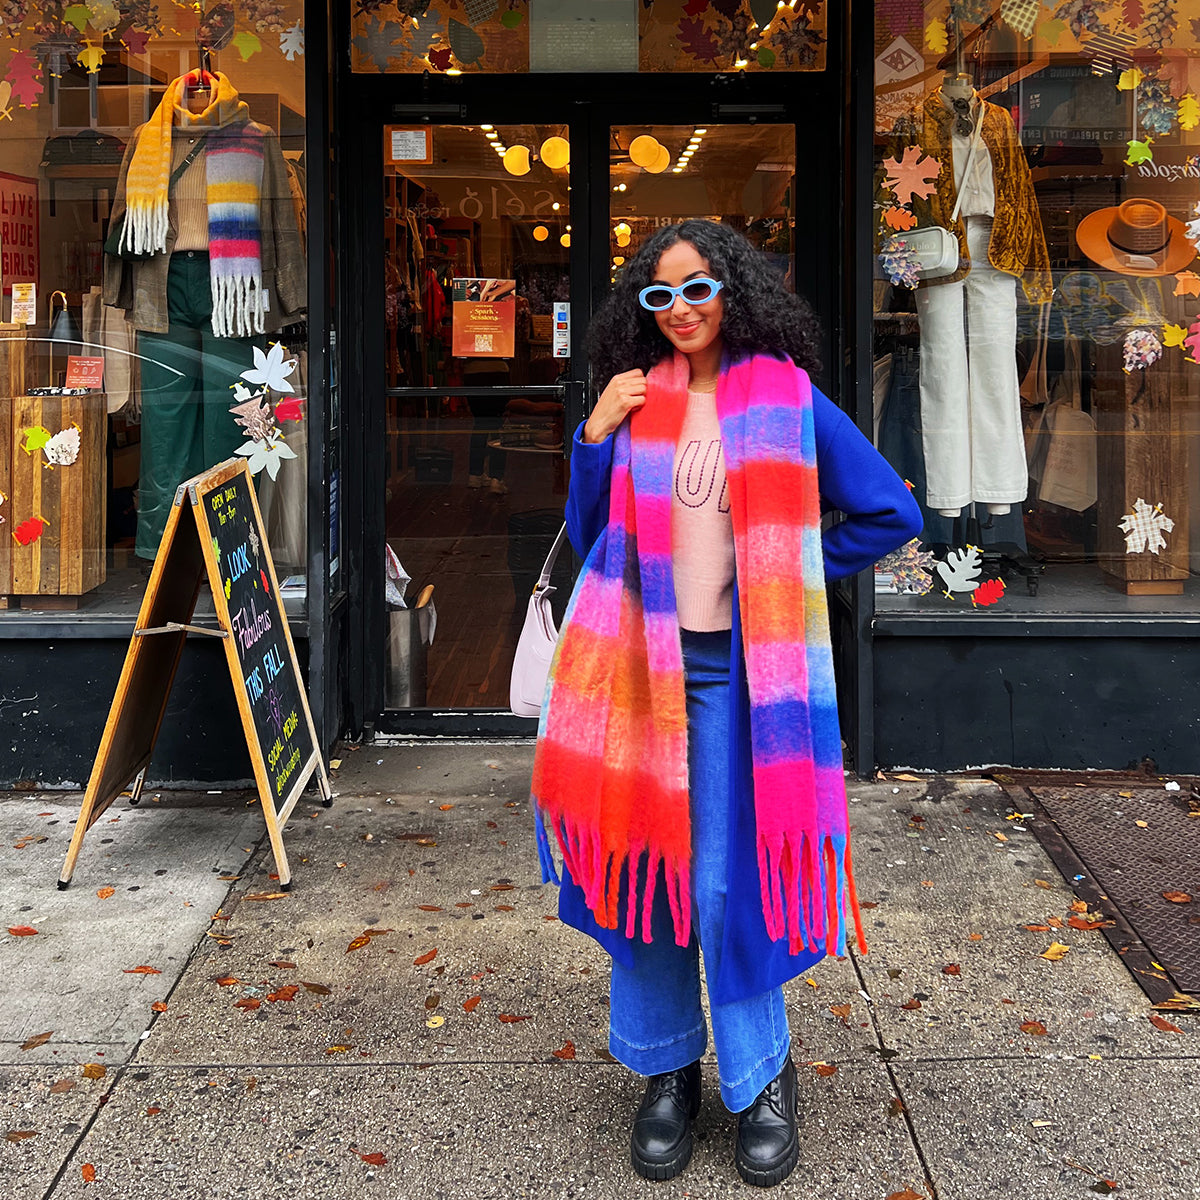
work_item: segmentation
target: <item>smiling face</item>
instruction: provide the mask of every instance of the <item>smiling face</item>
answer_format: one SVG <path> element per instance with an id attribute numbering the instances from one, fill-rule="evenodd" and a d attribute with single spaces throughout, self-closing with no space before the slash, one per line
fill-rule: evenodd
<path id="1" fill-rule="evenodd" d="M 723 294 L 719 291 L 710 301 L 699 305 L 692 305 L 678 295 L 669 308 L 653 312 L 656 322 L 661 332 L 676 349 L 689 356 L 709 352 L 719 361 L 721 346 L 721 323 L 723 315 Z M 660 258 L 651 281 L 676 287 L 693 278 L 712 277 L 710 265 L 688 241 L 680 240 L 667 249 Z"/>

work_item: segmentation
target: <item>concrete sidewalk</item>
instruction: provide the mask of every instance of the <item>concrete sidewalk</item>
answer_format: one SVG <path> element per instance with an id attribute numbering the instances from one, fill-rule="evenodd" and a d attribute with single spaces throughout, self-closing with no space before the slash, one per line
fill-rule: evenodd
<path id="1" fill-rule="evenodd" d="M 607 957 L 555 919 L 556 889 L 540 885 L 527 795 L 531 746 L 364 746 L 343 756 L 334 808 L 302 804 L 287 831 L 295 888 L 279 896 L 260 816 L 248 796 L 148 793 L 138 809 L 116 805 L 89 834 L 70 889 L 56 890 L 78 796 L 12 794 L 0 802 L 5 847 L 4 926 L 36 928 L 29 937 L 0 932 L 0 967 L 6 981 L 0 1044 L 0 1195 L 6 1197 L 303 1198 L 716 1197 L 764 1195 L 739 1183 L 731 1158 L 735 1119 L 722 1109 L 710 1058 L 694 1161 L 678 1180 L 652 1186 L 628 1168 L 628 1124 L 642 1085 L 607 1054 Z M 1147 1001 L 1102 935 L 1065 926 L 1073 895 L 992 783 L 935 779 L 926 784 L 851 785 L 856 867 L 871 953 L 823 963 L 787 989 L 804 1116 L 800 1167 L 776 1194 L 826 1200 L 1080 1198 L 1103 1194 L 1165 1200 L 1200 1196 L 1200 1018 L 1168 1013 L 1179 1034 L 1155 1027 Z M 1054 940 L 1071 947 L 1059 962 L 1039 957 Z"/>

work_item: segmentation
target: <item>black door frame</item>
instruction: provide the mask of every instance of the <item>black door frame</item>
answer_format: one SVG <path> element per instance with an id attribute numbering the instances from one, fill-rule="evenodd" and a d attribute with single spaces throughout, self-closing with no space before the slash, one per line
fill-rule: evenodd
<path id="1" fill-rule="evenodd" d="M 846 39 L 841 9 L 830 5 L 828 70 L 816 74 L 506 75 L 500 90 L 495 76 L 343 75 L 338 100 L 340 222 L 336 253 L 340 263 L 338 301 L 345 418 L 349 432 L 342 491 L 349 592 L 346 724 L 352 736 L 380 731 L 417 737 L 533 736 L 537 723 L 500 710 L 383 710 L 386 613 L 383 598 L 385 440 L 383 303 L 383 126 L 396 123 L 465 124 L 568 124 L 573 151 L 571 173 L 572 380 L 580 381 L 568 401 L 568 429 L 589 410 L 582 333 L 608 287 L 609 129 L 622 124 L 694 125 L 778 122 L 797 127 L 797 164 L 809 164 L 811 187 L 797 196 L 796 285 L 822 316 L 826 337 L 826 368 L 818 383 L 837 403 L 854 410 L 853 357 L 846 352 L 849 281 L 842 270 L 853 234 L 846 217 L 847 84 L 842 69 Z M 807 177 L 800 166 L 796 186 Z"/>

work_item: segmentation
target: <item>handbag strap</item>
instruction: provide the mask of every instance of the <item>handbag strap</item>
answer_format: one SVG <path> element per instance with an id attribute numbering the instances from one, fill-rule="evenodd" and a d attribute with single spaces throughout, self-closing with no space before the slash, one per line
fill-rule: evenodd
<path id="1" fill-rule="evenodd" d="M 549 586 L 551 575 L 558 556 L 567 538 L 567 527 L 564 522 L 558 533 L 547 557 L 534 590 L 534 594 L 545 589 Z"/>
<path id="2" fill-rule="evenodd" d="M 972 137 L 967 154 L 962 179 L 962 184 L 966 183 L 968 173 L 973 165 L 975 153 L 980 139 L 985 110 L 986 101 L 979 96 L 979 111 Z M 962 185 L 958 185 L 956 202 L 949 223 L 951 227 L 957 222 L 963 199 L 963 192 Z M 953 165 L 951 169 L 953 175 Z"/>
<path id="3" fill-rule="evenodd" d="M 207 131 L 200 136 L 176 169 L 171 174 L 168 184 L 168 192 L 179 180 L 203 148 L 209 135 Z"/>

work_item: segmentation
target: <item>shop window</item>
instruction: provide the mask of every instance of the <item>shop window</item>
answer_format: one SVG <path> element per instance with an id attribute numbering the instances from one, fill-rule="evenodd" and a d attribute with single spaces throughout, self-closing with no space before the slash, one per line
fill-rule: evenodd
<path id="1" fill-rule="evenodd" d="M 435 5 L 425 0 L 365 0 L 355 4 L 352 17 L 352 70 L 367 73 L 431 73 L 435 74 L 557 72 L 786 72 L 824 70 L 826 55 L 826 2 L 797 0 L 654 0 L 443 0 Z"/>
<path id="2" fill-rule="evenodd" d="M 1200 262 L 1200 99 L 1196 30 L 1175 5 L 880 3 L 876 7 L 874 378 L 875 434 L 879 448 L 912 487 L 926 518 L 921 538 L 879 565 L 875 577 L 878 608 L 959 615 L 1194 611 L 1200 599 L 1195 577 L 1200 536 Z"/>
<path id="3" fill-rule="evenodd" d="M 250 459 L 280 578 L 297 577 L 289 591 L 302 604 L 306 566 L 307 397 L 303 26 L 300 0 L 201 7 L 123 2 L 65 7 L 32 0 L 3 7 L 0 58 L 0 519 L 0 620 L 12 624 L 46 607 L 75 608 L 89 618 L 135 615 L 177 486 L 183 479 L 234 455 Z"/>

